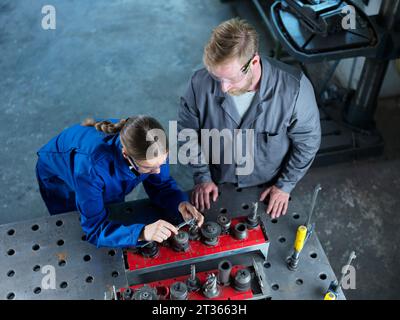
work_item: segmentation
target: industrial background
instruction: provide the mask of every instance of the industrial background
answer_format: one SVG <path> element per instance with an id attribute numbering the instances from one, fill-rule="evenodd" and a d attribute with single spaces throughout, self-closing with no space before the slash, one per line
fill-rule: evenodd
<path id="1" fill-rule="evenodd" d="M 36 151 L 61 130 L 88 117 L 116 118 L 145 113 L 158 118 L 167 129 L 168 121 L 177 119 L 179 99 L 193 71 L 201 67 L 203 47 L 210 35 L 211 30 L 221 22 L 235 16 L 245 18 L 256 27 L 261 37 L 261 55 L 276 55 L 276 41 L 257 6 L 269 6 L 273 1 L 167 0 L 159 1 L 135 0 L 95 1 L 59 0 L 0 0 L 0 134 L 1 138 L 0 171 L 0 225 L 49 215 L 39 194 L 35 175 Z M 391 56 L 374 114 L 377 129 L 384 143 L 378 142 L 361 157 L 336 155 L 330 163 L 328 155 L 321 158 L 320 164 L 316 163 L 292 193 L 292 199 L 303 205 L 300 210 L 307 211 L 315 184 L 320 183 L 322 187 L 315 211 L 316 232 L 335 273 L 339 275 L 351 250 L 357 251 L 357 259 L 353 262 L 357 272 L 357 289 L 344 291 L 347 299 L 396 299 L 400 297 L 399 247 L 400 233 L 400 141 L 399 137 L 400 109 L 400 72 L 399 61 Z M 307 62 L 303 63 L 318 93 L 331 72 L 330 91 L 340 92 L 340 87 L 357 89 L 357 83 L 362 77 L 363 58 L 344 57 L 333 71 L 334 61 Z M 57 26 L 55 30 L 43 30 L 41 26 L 41 8 L 49 3 L 57 9 Z M 192 189 L 193 183 L 190 170 L 184 166 L 171 165 L 172 175 L 184 190 Z M 381 1 L 364 1 L 360 5 L 375 14 L 379 11 Z M 127 200 L 145 197 L 143 190 L 135 190 Z M 282 60 L 292 62 L 297 59 L 282 53 Z"/>

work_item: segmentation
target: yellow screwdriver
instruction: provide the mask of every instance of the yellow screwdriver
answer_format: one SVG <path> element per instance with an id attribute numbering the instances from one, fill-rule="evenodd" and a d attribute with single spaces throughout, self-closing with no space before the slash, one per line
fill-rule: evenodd
<path id="1" fill-rule="evenodd" d="M 307 223 L 304 225 L 300 225 L 297 230 L 293 253 L 287 262 L 287 267 L 288 265 L 289 270 L 294 271 L 296 270 L 298 265 L 300 252 L 301 252 L 306 242 L 310 237 L 313 231 L 314 227 L 311 223 L 311 218 L 313 214 L 318 194 L 322 188 L 319 183 L 315 188 L 314 191 L 311 207 L 308 217 Z"/>
<path id="2" fill-rule="evenodd" d="M 307 233 L 307 229 L 304 225 L 300 225 L 297 230 L 296 237 L 294 245 L 294 250 L 292 255 L 289 259 L 287 265 L 289 269 L 289 270 L 294 271 L 297 269 L 299 258 L 300 252 L 302 251 L 305 241 Z"/>

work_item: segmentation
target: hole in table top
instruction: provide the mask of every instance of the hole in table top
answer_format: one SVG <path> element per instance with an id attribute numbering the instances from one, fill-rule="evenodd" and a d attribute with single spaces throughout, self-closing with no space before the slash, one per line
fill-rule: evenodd
<path id="1" fill-rule="evenodd" d="M 274 284 L 270 287 L 275 291 L 279 290 L 279 285 L 278 284 Z"/>
<path id="2" fill-rule="evenodd" d="M 242 208 L 245 210 L 249 209 L 249 205 L 248 204 L 244 204 L 243 203 Z"/>
<path id="3" fill-rule="evenodd" d="M 322 280 L 326 280 L 327 279 L 327 275 L 325 273 L 321 273 L 319 276 L 320 279 Z"/>
<path id="4" fill-rule="evenodd" d="M 221 208 L 220 211 L 220 213 L 224 213 L 222 214 L 227 213 L 227 209 L 225 208 Z"/>
<path id="5" fill-rule="evenodd" d="M 66 265 L 66 261 L 64 260 L 60 260 L 58 263 L 59 266 L 62 267 Z"/>
<path id="6" fill-rule="evenodd" d="M 7 253 L 10 257 L 11 256 L 15 254 L 15 250 L 11 249 L 7 251 Z"/>
<path id="7" fill-rule="evenodd" d="M 65 241 L 61 239 L 57 241 L 57 245 L 59 246 L 63 246 L 65 242 L 63 242 Z"/>
<path id="8" fill-rule="evenodd" d="M 117 271 L 113 271 L 111 275 L 113 278 L 117 278 L 119 276 L 119 272 Z"/>
<path id="9" fill-rule="evenodd" d="M 83 258 L 84 261 L 87 262 L 91 260 L 91 256 L 89 255 L 85 255 Z"/>
<path id="10" fill-rule="evenodd" d="M 294 215 L 293 213 L 293 218 L 296 220 L 300 218 L 300 215 L 296 213 Z"/>
<path id="11" fill-rule="evenodd" d="M 63 225 L 63 221 L 61 220 L 57 220 L 56 222 L 56 226 L 60 227 L 61 226 Z"/>
<path id="12" fill-rule="evenodd" d="M 301 279 L 296 279 L 296 283 L 297 285 L 301 285 L 305 282 Z"/>
<path id="13" fill-rule="evenodd" d="M 7 296 L 7 300 L 11 300 L 15 299 L 15 294 L 11 292 L 12 293 L 8 293 Z"/>
<path id="14" fill-rule="evenodd" d="M 11 270 L 7 272 L 7 276 L 9 277 L 13 277 L 15 275 L 15 271 L 13 270 Z"/>
<path id="15" fill-rule="evenodd" d="M 33 290 L 34 294 L 40 294 L 41 292 L 41 288 L 39 287 L 37 287 Z"/>
<path id="16" fill-rule="evenodd" d="M 11 236 L 15 234 L 15 230 L 13 229 L 11 229 L 7 231 L 7 233 L 10 237 Z"/>
<path id="17" fill-rule="evenodd" d="M 278 241 L 281 243 L 285 243 L 286 242 L 286 238 L 282 236 L 278 238 Z"/>
<path id="18" fill-rule="evenodd" d="M 32 246 L 32 250 L 34 251 L 38 251 L 40 248 L 41 247 L 37 244 L 35 244 Z"/>
<path id="19" fill-rule="evenodd" d="M 318 255 L 316 254 L 318 253 L 312 252 L 311 251 L 310 256 L 312 259 L 316 259 Z"/>
<path id="20" fill-rule="evenodd" d="M 60 287 L 60 288 L 64 289 L 68 287 L 68 283 L 64 281 L 65 282 L 61 282 Z"/>
<path id="21" fill-rule="evenodd" d="M 109 250 L 108 253 L 108 255 L 112 257 L 115 256 L 116 252 L 115 250 Z"/>
<path id="22" fill-rule="evenodd" d="M 275 224 L 279 221 L 277 219 L 271 219 L 271 223 Z"/>
<path id="23" fill-rule="evenodd" d="M 36 272 L 40 271 L 41 267 L 39 265 L 35 265 L 32 270 L 35 272 Z"/>
<path id="24" fill-rule="evenodd" d="M 31 231 L 35 231 L 39 230 L 39 225 L 35 224 L 36 225 L 32 225 L 31 229 L 33 230 Z"/>
<path id="25" fill-rule="evenodd" d="M 271 263 L 267 262 L 265 264 L 264 262 L 264 267 L 268 269 L 269 268 L 271 267 Z"/>
<path id="26" fill-rule="evenodd" d="M 92 283 L 94 279 L 92 276 L 89 276 L 85 279 L 86 283 Z"/>

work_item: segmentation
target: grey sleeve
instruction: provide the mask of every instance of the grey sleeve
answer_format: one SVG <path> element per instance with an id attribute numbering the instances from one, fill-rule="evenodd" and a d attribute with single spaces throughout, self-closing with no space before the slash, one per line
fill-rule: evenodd
<path id="1" fill-rule="evenodd" d="M 310 167 L 320 146 L 321 140 L 321 131 L 319 113 L 312 85 L 310 81 L 303 75 L 300 81 L 300 87 L 296 102 L 295 101 L 294 111 L 290 121 L 287 134 L 291 142 L 291 146 L 287 160 L 282 169 L 281 174 L 275 185 L 284 191 L 290 193 L 299 181 L 305 174 Z"/>
<path id="2" fill-rule="evenodd" d="M 178 144 L 180 148 L 184 145 L 192 150 L 199 150 L 195 154 L 190 157 L 189 167 L 191 167 L 195 184 L 212 181 L 211 175 L 208 164 L 204 161 L 199 140 L 201 126 L 200 125 L 200 113 L 196 104 L 195 91 L 193 87 L 193 78 L 192 78 L 183 97 L 181 97 L 178 118 Z M 184 134 L 184 129 L 193 129 L 197 134 L 197 136 L 190 139 L 190 142 L 180 141 L 179 137 L 180 133 Z"/>

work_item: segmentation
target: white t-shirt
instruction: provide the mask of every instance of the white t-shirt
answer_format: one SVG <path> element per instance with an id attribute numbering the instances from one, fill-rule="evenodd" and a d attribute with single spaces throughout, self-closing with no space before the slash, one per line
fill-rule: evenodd
<path id="1" fill-rule="evenodd" d="M 244 115 L 249 108 L 255 95 L 256 91 L 250 91 L 238 96 L 235 96 L 231 95 L 235 103 L 236 108 L 241 118 L 242 119 Z"/>

